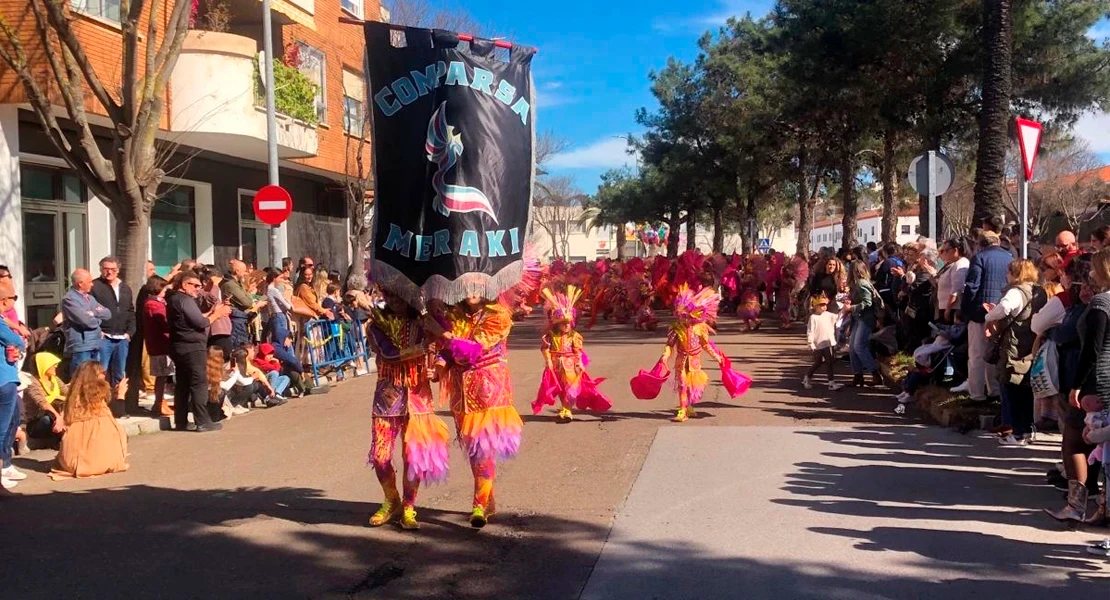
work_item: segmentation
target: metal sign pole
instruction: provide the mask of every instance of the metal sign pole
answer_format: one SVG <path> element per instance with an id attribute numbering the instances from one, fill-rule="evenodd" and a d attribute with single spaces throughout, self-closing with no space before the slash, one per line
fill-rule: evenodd
<path id="1" fill-rule="evenodd" d="M 1022 258 L 1028 259 L 1028 238 L 1029 208 L 1028 204 L 1029 188 L 1029 183 L 1026 177 L 1024 169 L 1021 169 L 1021 179 L 1019 187 L 1019 198 L 1021 210 L 1021 248 Z"/>
<path id="2" fill-rule="evenodd" d="M 927 160 L 928 176 L 928 189 L 927 189 L 929 217 L 927 227 L 928 227 L 927 236 L 935 240 L 937 239 L 937 232 L 936 197 L 937 183 L 936 170 L 937 160 L 935 151 L 929 151 Z"/>
<path id="3" fill-rule="evenodd" d="M 265 93 L 267 132 L 268 180 L 269 185 L 279 185 L 279 178 L 277 143 L 277 134 L 274 80 L 272 28 L 272 20 L 270 6 L 270 0 L 262 0 L 263 22 L 263 37 L 264 69 L 266 85 Z M 270 264 L 276 268 L 280 268 L 282 258 L 279 254 L 278 243 L 278 230 L 276 226 L 271 226 L 269 232 Z"/>

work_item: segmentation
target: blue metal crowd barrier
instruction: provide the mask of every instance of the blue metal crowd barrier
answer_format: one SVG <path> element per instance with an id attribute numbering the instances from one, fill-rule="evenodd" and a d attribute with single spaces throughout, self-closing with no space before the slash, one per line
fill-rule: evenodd
<path id="1" fill-rule="evenodd" d="M 337 320 L 316 319 L 305 322 L 303 333 L 306 339 L 306 354 L 313 376 L 315 385 L 319 385 L 320 371 L 328 367 L 337 368 L 338 377 L 342 378 L 342 370 L 338 368 L 353 362 L 356 366 L 361 357 L 363 366 L 369 365 L 369 354 L 363 331 L 362 323 L 357 320 Z"/>

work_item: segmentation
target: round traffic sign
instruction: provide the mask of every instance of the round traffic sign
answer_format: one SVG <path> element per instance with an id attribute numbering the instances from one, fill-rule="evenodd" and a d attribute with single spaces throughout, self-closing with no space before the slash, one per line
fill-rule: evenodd
<path id="1" fill-rule="evenodd" d="M 262 222 L 274 226 L 280 225 L 290 216 L 293 206 L 292 199 L 288 191 L 278 185 L 268 185 L 259 189 L 254 198 L 253 206 L 256 218 Z"/>
<path id="2" fill-rule="evenodd" d="M 942 195 L 948 191 L 954 180 L 954 163 L 944 154 L 936 151 L 934 164 L 935 180 L 935 189 L 931 192 L 937 196 Z M 916 157 L 911 163 L 908 174 L 908 180 L 914 191 L 921 195 L 925 195 L 929 192 L 928 151 Z"/>

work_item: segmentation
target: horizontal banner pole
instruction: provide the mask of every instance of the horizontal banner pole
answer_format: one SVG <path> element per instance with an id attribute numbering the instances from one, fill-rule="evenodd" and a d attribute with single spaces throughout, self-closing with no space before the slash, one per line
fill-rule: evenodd
<path id="1" fill-rule="evenodd" d="M 363 25 L 366 21 L 345 17 L 340 17 L 339 22 L 343 24 L 358 25 Z M 472 42 L 476 40 L 483 40 L 487 38 L 479 38 L 469 34 L 457 34 L 459 41 L 466 42 Z M 500 40 L 487 40 L 493 42 L 496 47 L 507 49 L 512 49 L 513 45 L 511 42 Z M 402 30 L 406 26 L 391 24 L 387 24 L 391 29 Z"/>

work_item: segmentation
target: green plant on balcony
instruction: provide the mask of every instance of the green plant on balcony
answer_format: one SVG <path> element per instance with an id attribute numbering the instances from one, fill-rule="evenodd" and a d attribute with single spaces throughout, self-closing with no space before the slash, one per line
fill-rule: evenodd
<path id="1" fill-rule="evenodd" d="M 278 60 L 274 60 L 275 100 L 275 107 L 277 112 L 315 126 L 318 121 L 315 102 L 317 86 L 307 77 L 295 68 L 287 66 Z M 255 80 L 254 89 L 256 104 L 264 107 L 265 101 L 261 75 L 256 60 L 255 65 Z"/>

